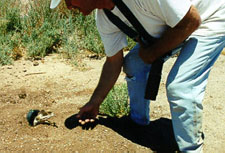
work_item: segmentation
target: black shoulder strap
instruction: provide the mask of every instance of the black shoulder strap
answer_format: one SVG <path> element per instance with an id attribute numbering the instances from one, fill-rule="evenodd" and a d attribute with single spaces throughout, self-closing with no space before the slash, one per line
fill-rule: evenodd
<path id="1" fill-rule="evenodd" d="M 129 37 L 135 41 L 136 41 L 136 39 L 139 35 L 138 33 L 126 24 L 118 17 L 115 15 L 110 11 L 106 9 L 104 9 L 104 12 L 111 22 L 115 25 L 123 32 Z"/>
<path id="2" fill-rule="evenodd" d="M 104 12 L 111 22 L 115 25 L 122 31 L 127 35 L 134 40 L 139 36 L 141 37 L 149 43 L 151 43 L 153 42 L 155 38 L 148 34 L 148 33 L 142 25 L 137 19 L 126 5 L 122 0 L 113 0 L 114 3 L 120 11 L 127 19 L 132 25 L 135 29 L 136 30 L 134 30 L 123 22 L 120 18 L 115 15 L 110 11 L 106 9 L 104 9 Z"/>
<path id="3" fill-rule="evenodd" d="M 145 40 L 149 43 L 153 42 L 155 38 L 150 35 L 149 34 L 142 25 L 137 19 L 131 11 L 127 6 L 122 0 L 112 0 L 114 3 L 127 19 L 133 26 L 136 29 L 140 36 L 142 36 L 144 39 Z"/>
<path id="4" fill-rule="evenodd" d="M 123 2 L 122 0 L 113 0 L 114 3 L 127 19 L 133 26 L 136 30 L 137 31 L 134 30 L 123 22 L 120 18 L 116 16 L 110 11 L 106 9 L 104 9 L 104 12 L 111 22 L 115 25 L 122 31 L 127 35 L 134 40 L 138 37 L 141 37 L 150 44 L 153 43 L 153 42 L 155 38 L 154 38 L 150 35 L 148 33 L 140 23 L 130 10 Z M 157 96 L 161 78 L 161 74 L 164 61 L 161 57 L 160 59 L 157 60 L 152 64 L 151 69 L 146 87 L 145 95 L 145 99 L 156 100 L 156 96 Z"/>

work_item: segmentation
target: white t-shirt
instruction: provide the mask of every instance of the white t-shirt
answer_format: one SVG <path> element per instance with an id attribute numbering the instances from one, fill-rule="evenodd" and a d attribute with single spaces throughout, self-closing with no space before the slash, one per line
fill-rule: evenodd
<path id="1" fill-rule="evenodd" d="M 202 23 L 198 30 L 196 30 L 192 35 L 203 35 L 207 36 L 214 35 L 225 35 L 225 7 L 225 0 L 122 0 L 129 8 L 146 30 L 150 35 L 157 38 L 161 36 L 162 32 L 166 29 L 167 26 L 174 27 L 186 14 L 190 8 L 192 4 L 198 9 L 202 19 Z M 115 55 L 118 51 L 127 46 L 126 35 L 117 28 L 114 24 L 109 21 L 107 17 L 102 10 L 97 10 L 96 15 L 96 21 L 97 27 L 104 45 L 106 55 L 109 57 Z M 117 16 L 123 21 L 130 26 L 132 25 L 129 22 L 118 9 L 116 6 L 112 11 Z"/>
<path id="2" fill-rule="evenodd" d="M 201 17 L 202 23 L 198 29 L 191 35 L 206 36 L 224 36 L 225 34 L 225 0 L 190 0 L 192 3 L 197 9 Z"/>

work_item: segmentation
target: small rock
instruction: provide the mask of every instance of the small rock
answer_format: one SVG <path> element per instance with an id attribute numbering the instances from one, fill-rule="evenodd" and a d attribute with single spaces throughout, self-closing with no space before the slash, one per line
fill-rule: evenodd
<path id="1" fill-rule="evenodd" d="M 10 101 L 10 103 L 14 104 L 18 103 L 14 100 Z"/>
<path id="2" fill-rule="evenodd" d="M 21 93 L 19 94 L 18 95 L 20 99 L 25 99 L 27 95 L 26 93 Z"/>
<path id="3" fill-rule="evenodd" d="M 34 61 L 33 66 L 38 66 L 40 64 L 36 61 Z"/>
<path id="4" fill-rule="evenodd" d="M 42 58 L 40 57 L 34 57 L 34 60 L 42 60 Z"/>

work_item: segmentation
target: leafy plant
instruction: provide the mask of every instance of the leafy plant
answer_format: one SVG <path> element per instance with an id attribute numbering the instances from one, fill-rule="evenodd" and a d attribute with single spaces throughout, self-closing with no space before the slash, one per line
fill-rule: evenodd
<path id="1" fill-rule="evenodd" d="M 130 111 L 128 100 L 128 96 L 127 85 L 125 84 L 121 84 L 119 85 L 115 85 L 108 95 L 104 101 L 100 106 L 100 113 L 108 115 L 112 117 L 121 117 L 125 115 L 128 115 Z"/>
<path id="2" fill-rule="evenodd" d="M 2 46 L 0 43 L 0 65 L 5 65 L 13 63 L 12 62 L 12 58 L 10 58 L 11 51 L 10 50 L 9 46 L 4 46 L 6 45 Z"/>
<path id="3" fill-rule="evenodd" d="M 9 64 L 18 59 L 22 56 L 26 56 L 34 58 L 37 56 L 43 57 L 51 53 L 60 53 L 65 54 L 68 59 L 72 60 L 71 63 L 76 63 L 74 61 L 77 53 L 82 53 L 82 51 L 87 50 L 91 51 L 95 53 L 101 57 L 104 53 L 104 49 L 98 32 L 96 27 L 95 18 L 95 12 L 94 12 L 87 16 L 83 16 L 81 13 L 69 11 L 66 7 L 64 3 L 52 11 L 49 7 L 51 1 L 47 0 L 39 0 L 31 1 L 25 6 L 20 4 L 21 0 L 1 0 L 0 3 L 1 8 L 0 11 L 0 58 L 0 65 Z M 125 50 L 130 50 L 134 45 L 133 41 L 129 40 L 128 39 L 129 45 Z M 25 51 L 27 53 L 22 53 Z"/>

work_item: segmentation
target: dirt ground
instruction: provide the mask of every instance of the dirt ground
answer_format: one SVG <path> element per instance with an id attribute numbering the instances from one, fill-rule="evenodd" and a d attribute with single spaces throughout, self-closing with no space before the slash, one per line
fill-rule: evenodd
<path id="1" fill-rule="evenodd" d="M 77 153 L 90 152 L 150 152 L 155 148 L 149 145 L 150 141 L 157 139 L 147 139 L 148 132 L 137 133 L 129 129 L 130 127 L 125 125 L 121 126 L 125 121 L 117 119 L 100 118 L 98 122 L 91 128 L 85 129 L 80 126 L 75 126 L 68 127 L 65 122 L 73 118 L 73 115 L 78 112 L 78 108 L 85 104 L 89 99 L 98 81 L 102 65 L 105 59 L 98 60 L 87 58 L 83 58 L 82 62 L 84 66 L 78 67 L 72 66 L 65 60 L 59 58 L 59 55 L 54 54 L 37 61 L 21 60 L 15 62 L 14 65 L 0 67 L 0 110 L 0 153 L 9 152 L 73 152 Z M 204 102 L 204 120 L 203 127 L 205 135 L 204 153 L 225 153 L 225 109 L 224 105 L 225 99 L 224 93 L 225 89 L 225 84 L 224 80 L 225 76 L 225 56 L 221 55 L 212 70 L 206 92 Z M 169 70 L 176 58 L 172 58 L 164 65 L 163 76 L 157 101 L 151 103 L 151 120 L 157 121 L 163 118 L 170 118 L 169 106 L 166 99 L 165 88 L 166 77 Z M 55 122 L 57 127 L 46 125 L 38 125 L 34 127 L 30 127 L 26 119 L 26 115 L 30 109 L 41 109 L 53 111 L 54 115 L 50 120 Z M 125 83 L 123 72 L 117 83 Z M 163 131 L 169 133 L 168 129 Z"/>

